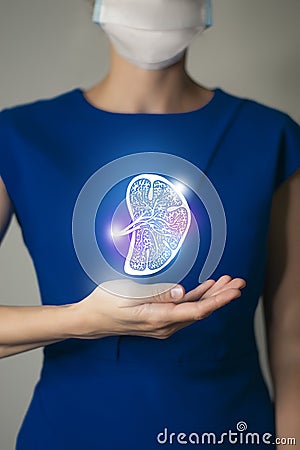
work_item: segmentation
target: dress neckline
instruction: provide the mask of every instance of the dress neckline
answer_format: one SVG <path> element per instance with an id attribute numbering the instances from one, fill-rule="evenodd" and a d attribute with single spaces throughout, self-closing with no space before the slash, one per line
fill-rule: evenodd
<path id="1" fill-rule="evenodd" d="M 94 105 L 86 98 L 84 90 L 79 87 L 73 90 L 78 96 L 83 106 L 88 111 L 94 114 L 119 117 L 169 117 L 177 117 L 190 116 L 202 114 L 214 108 L 218 98 L 222 92 L 221 88 L 216 88 L 212 90 L 214 94 L 210 100 L 204 105 L 199 108 L 190 111 L 169 113 L 132 113 L 118 112 L 106 110 L 98 107 Z"/>

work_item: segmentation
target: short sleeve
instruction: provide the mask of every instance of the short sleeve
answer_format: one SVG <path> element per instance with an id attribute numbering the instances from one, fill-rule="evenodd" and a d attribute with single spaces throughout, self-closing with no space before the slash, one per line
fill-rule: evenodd
<path id="1" fill-rule="evenodd" d="M 2 128 L 2 121 L 3 113 L 4 112 L 0 111 L 0 178 L 2 178 L 3 174 L 3 160 L 4 146 L 4 142 Z"/>
<path id="2" fill-rule="evenodd" d="M 3 180 L 4 182 L 4 171 L 5 161 L 7 154 L 7 148 L 5 136 L 5 114 L 7 110 L 8 109 L 2 109 L 0 112 L 0 176 Z"/>
<path id="3" fill-rule="evenodd" d="M 295 172 L 300 168 L 300 126 L 292 119 L 287 115 L 285 122 L 282 132 L 278 157 L 276 178 L 275 185 L 275 190 L 287 179 Z"/>

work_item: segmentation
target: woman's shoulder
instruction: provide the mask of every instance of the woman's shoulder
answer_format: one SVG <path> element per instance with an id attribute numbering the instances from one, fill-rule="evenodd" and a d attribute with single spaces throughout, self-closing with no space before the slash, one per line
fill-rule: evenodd
<path id="1" fill-rule="evenodd" d="M 72 89 L 47 98 L 45 97 L 21 103 L 3 108 L 0 112 L 0 127 L 24 126 L 30 122 L 45 120 L 51 116 L 64 114 L 66 108 L 70 107 L 73 96 L 78 89 Z"/>
<path id="2" fill-rule="evenodd" d="M 299 125 L 291 115 L 284 111 L 279 108 L 269 105 L 263 101 L 260 101 L 247 96 L 236 95 L 229 92 L 225 90 L 218 88 L 225 101 L 235 101 L 240 103 L 240 112 L 244 119 L 248 120 L 250 124 L 255 125 L 270 126 L 275 128 L 284 128 L 293 124 L 293 126 L 299 127 Z"/>

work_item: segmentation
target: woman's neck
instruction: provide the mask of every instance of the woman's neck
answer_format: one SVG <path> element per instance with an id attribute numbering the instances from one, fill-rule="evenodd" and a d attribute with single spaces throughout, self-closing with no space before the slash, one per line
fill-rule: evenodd
<path id="1" fill-rule="evenodd" d="M 141 69 L 131 64 L 117 54 L 111 45 L 111 67 L 109 72 L 106 77 L 95 86 L 88 90 L 85 94 L 87 98 L 93 105 L 102 109 L 107 110 L 124 113 L 172 113 L 189 111 L 200 108 L 210 101 L 214 93 L 199 85 L 189 77 L 185 69 L 185 63 L 186 55 L 177 63 L 165 69 L 159 70 L 147 70 Z"/>

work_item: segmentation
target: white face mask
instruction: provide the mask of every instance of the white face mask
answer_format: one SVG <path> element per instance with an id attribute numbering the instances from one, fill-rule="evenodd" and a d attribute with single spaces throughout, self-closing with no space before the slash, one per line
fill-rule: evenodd
<path id="1" fill-rule="evenodd" d="M 179 61 L 187 48 L 195 37 L 211 25 L 211 0 L 96 0 L 93 17 L 93 21 L 101 26 L 108 36 L 118 53 L 128 61 L 141 68 L 157 70 L 165 68 Z"/>

